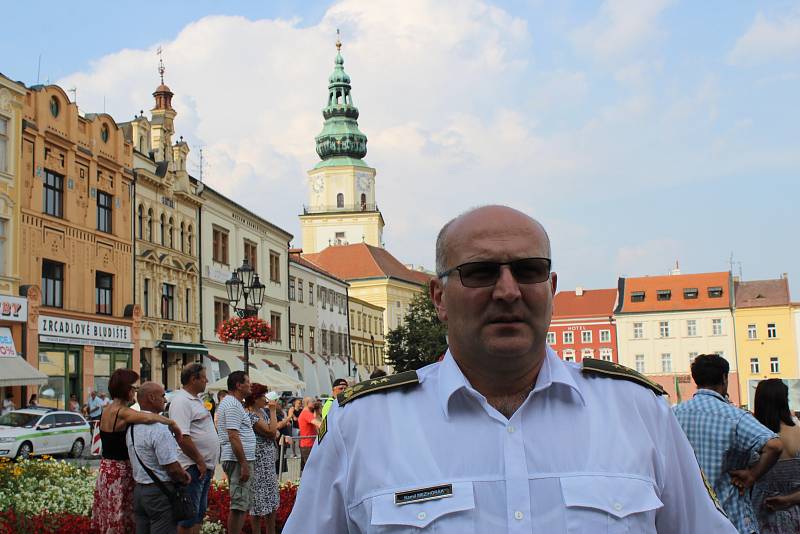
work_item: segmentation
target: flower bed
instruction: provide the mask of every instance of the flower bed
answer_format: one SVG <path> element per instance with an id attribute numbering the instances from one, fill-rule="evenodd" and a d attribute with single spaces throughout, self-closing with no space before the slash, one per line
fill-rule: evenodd
<path id="1" fill-rule="evenodd" d="M 45 456 L 40 459 L 22 460 L 16 463 L 0 458 L 0 534 L 92 534 L 91 523 L 91 513 L 96 475 L 91 469 L 60 461 Z M 230 502 L 227 481 L 214 480 L 209 491 L 208 511 L 201 532 L 205 534 L 225 534 Z M 277 514 L 277 523 L 279 530 L 285 523 L 294 504 L 298 486 L 290 481 L 280 485 L 280 504 Z M 245 532 L 250 532 L 249 520 L 245 527 Z"/>

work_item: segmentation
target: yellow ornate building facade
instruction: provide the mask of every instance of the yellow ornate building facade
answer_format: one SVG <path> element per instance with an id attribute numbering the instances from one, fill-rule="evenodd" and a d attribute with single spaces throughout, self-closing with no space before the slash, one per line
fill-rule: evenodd
<path id="1" fill-rule="evenodd" d="M 27 88 L 24 100 L 21 157 L 21 201 L 20 277 L 22 284 L 38 287 L 33 292 L 42 305 L 31 304 L 29 323 L 36 320 L 37 330 L 28 329 L 26 356 L 29 362 L 48 375 L 48 383 L 38 389 L 41 405 L 63 407 L 73 393 L 83 402 L 91 390 L 105 391 L 110 374 L 118 367 L 139 368 L 137 311 L 132 300 L 133 273 L 131 203 L 133 196 L 132 148 L 112 117 L 106 114 L 82 115 L 59 86 L 50 85 Z"/>
<path id="2" fill-rule="evenodd" d="M 134 147 L 133 157 L 135 197 L 134 212 L 135 258 L 135 300 L 142 310 L 142 322 L 140 335 L 142 379 L 159 381 L 168 389 L 180 389 L 180 369 L 187 363 L 198 360 L 209 351 L 201 344 L 199 292 L 198 233 L 198 212 L 203 202 L 197 194 L 197 185 L 191 182 L 187 170 L 189 146 L 182 138 L 173 143 L 175 111 L 171 103 L 173 94 L 163 82 L 154 93 L 155 103 L 149 120 L 142 114 L 132 121 L 121 125 L 127 140 Z"/>

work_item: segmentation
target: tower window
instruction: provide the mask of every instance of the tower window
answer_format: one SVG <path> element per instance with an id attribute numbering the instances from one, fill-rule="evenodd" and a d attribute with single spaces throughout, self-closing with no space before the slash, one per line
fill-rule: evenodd
<path id="1" fill-rule="evenodd" d="M 361 196 L 360 203 L 361 207 L 361 211 L 366 211 L 367 207 L 366 194 L 362 193 Z"/>
<path id="2" fill-rule="evenodd" d="M 344 196 L 342 193 L 338 193 L 337 196 L 337 208 L 343 208 L 344 206 Z"/>

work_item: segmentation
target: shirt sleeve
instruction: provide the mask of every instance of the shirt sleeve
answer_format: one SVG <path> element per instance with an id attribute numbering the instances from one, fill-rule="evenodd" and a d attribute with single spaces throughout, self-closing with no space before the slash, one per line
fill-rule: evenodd
<path id="1" fill-rule="evenodd" d="M 160 423 L 156 423 L 152 432 L 153 445 L 155 449 L 156 458 L 160 466 L 165 466 L 173 463 L 177 461 L 177 452 L 178 446 L 167 426 Z"/>
<path id="2" fill-rule="evenodd" d="M 169 418 L 175 421 L 183 434 L 189 434 L 190 432 L 192 416 L 191 402 L 188 402 L 184 397 L 180 397 L 172 402 L 169 409 Z"/>
<path id="3" fill-rule="evenodd" d="M 349 532 L 346 496 L 347 492 L 347 475 L 349 467 L 349 460 L 340 429 L 337 420 L 344 410 L 336 404 L 329 413 L 326 419 L 327 432 L 323 435 L 323 439 L 314 446 L 308 461 L 304 469 L 295 505 L 282 532 L 286 534 L 302 534 L 322 532 Z"/>
<path id="4" fill-rule="evenodd" d="M 774 438 L 780 437 L 760 423 L 753 415 L 748 412 L 744 412 L 737 422 L 736 431 L 737 446 L 740 450 L 760 453 L 767 441 Z"/>
<path id="5" fill-rule="evenodd" d="M 658 400 L 661 405 L 657 413 L 658 424 L 663 430 L 661 442 L 661 456 L 663 463 L 660 473 L 660 498 L 664 506 L 658 510 L 656 518 L 657 533 L 680 533 L 737 534 L 737 530 L 725 515 L 711 485 L 705 483 L 702 473 L 693 450 L 677 420 L 665 401 Z"/>

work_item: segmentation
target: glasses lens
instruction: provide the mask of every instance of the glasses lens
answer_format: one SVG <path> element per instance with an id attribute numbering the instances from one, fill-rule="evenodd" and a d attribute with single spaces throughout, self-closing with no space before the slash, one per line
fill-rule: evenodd
<path id="1" fill-rule="evenodd" d="M 528 258 L 511 262 L 510 267 L 513 274 L 518 283 L 524 284 L 539 283 L 548 279 L 550 272 L 550 263 L 547 259 L 541 258 Z"/>
<path id="2" fill-rule="evenodd" d="M 464 286 L 474 288 L 491 286 L 497 281 L 500 269 L 500 264 L 492 262 L 475 262 L 465 264 L 459 267 L 461 281 Z"/>

